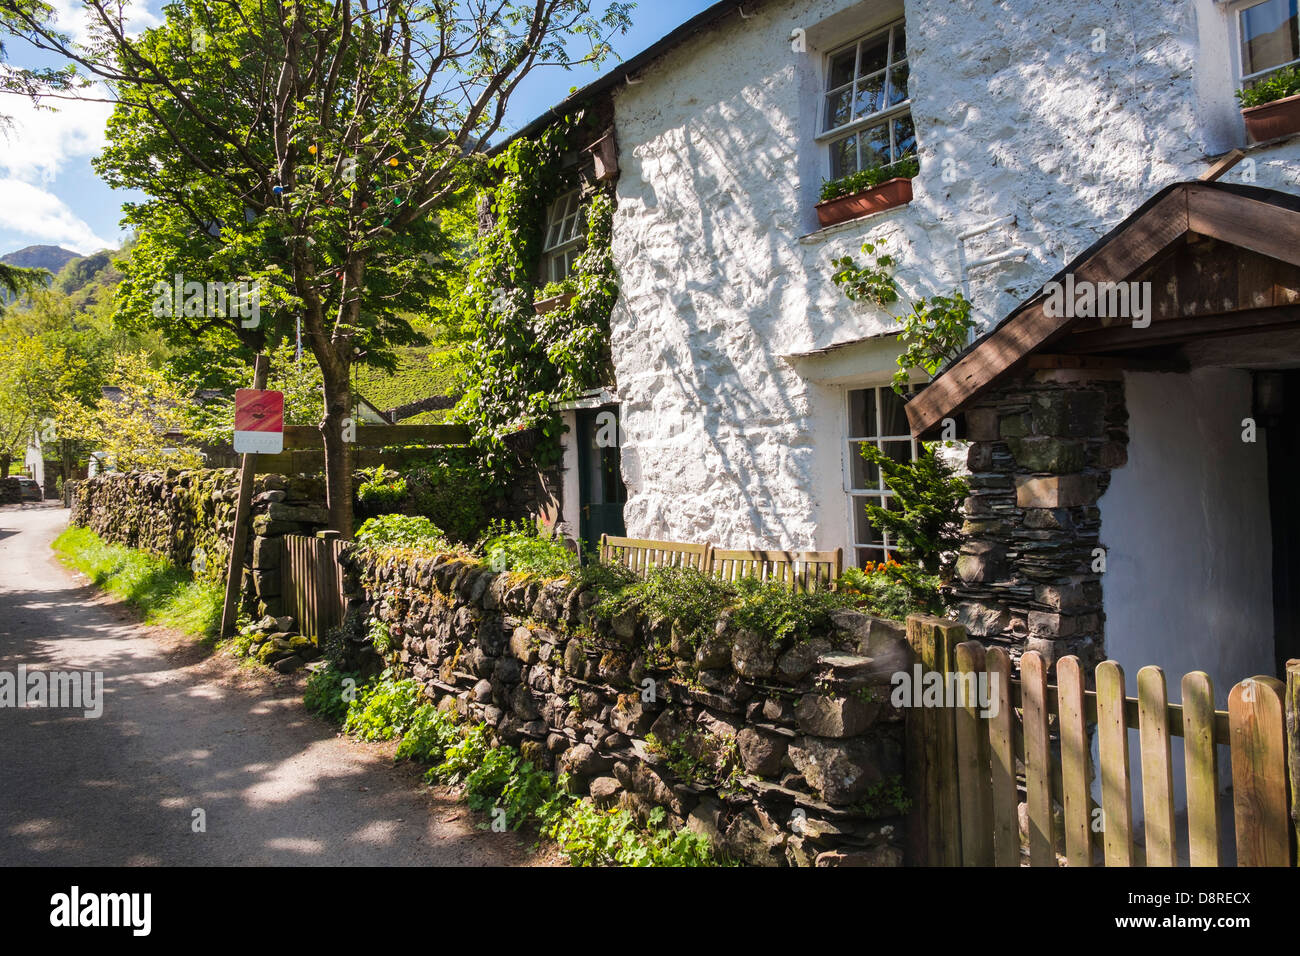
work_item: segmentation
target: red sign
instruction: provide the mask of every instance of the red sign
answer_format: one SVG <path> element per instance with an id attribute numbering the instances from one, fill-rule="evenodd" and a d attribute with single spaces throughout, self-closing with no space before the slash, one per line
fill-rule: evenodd
<path id="1" fill-rule="evenodd" d="M 277 454 L 283 450 L 283 419 L 284 397 L 281 391 L 246 389 L 237 389 L 235 397 L 235 421 L 234 450 L 238 453 Z"/>

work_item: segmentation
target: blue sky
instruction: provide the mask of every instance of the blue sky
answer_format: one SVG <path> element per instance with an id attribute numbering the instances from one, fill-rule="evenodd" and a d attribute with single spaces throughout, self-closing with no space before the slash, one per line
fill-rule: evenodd
<path id="1" fill-rule="evenodd" d="M 111 189 L 94 174 L 89 161 L 102 149 L 104 124 L 112 107 L 98 103 L 59 103 L 56 110 L 36 110 L 18 97 L 0 96 L 0 113 L 11 115 L 15 128 L 0 140 L 0 255 L 33 244 L 59 245 L 83 254 L 121 242 L 121 204 L 131 196 Z M 629 58 L 711 4 L 714 0 L 642 0 L 632 14 L 633 28 L 613 43 L 621 59 Z M 570 71 L 547 69 L 530 76 L 512 98 L 507 120 L 509 128 L 518 128 L 567 96 L 571 88 L 585 85 L 600 75 L 589 67 Z M 36 52 L 18 41 L 5 43 L 11 64 L 28 66 L 37 64 Z M 135 6 L 134 21 L 142 26 L 156 22 L 161 0 Z M 76 31 L 76 0 L 50 0 L 64 18 L 65 30 Z"/>

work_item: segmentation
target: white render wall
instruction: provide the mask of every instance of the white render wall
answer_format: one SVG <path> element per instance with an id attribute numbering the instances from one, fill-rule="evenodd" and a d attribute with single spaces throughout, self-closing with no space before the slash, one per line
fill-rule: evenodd
<path id="1" fill-rule="evenodd" d="M 1019 245 L 1029 250 L 1025 258 L 971 270 L 963 285 L 984 321 L 995 321 L 1165 184 L 1199 176 L 1209 156 L 1245 142 L 1233 89 L 1228 15 L 1212 0 L 906 0 L 913 114 L 923 163 L 911 205 L 815 236 L 814 202 L 827 166 L 825 151 L 814 142 L 825 51 L 899 16 L 900 2 L 772 1 L 742 21 L 738 15 L 662 58 L 614 97 L 621 166 L 613 248 L 622 273 L 622 295 L 613 317 L 613 348 L 626 432 L 623 459 L 628 534 L 740 546 L 831 547 L 848 544 L 847 500 L 842 490 L 843 385 L 887 382 L 888 339 L 860 378 L 819 375 L 816 360 L 800 362 L 797 370 L 779 357 L 889 330 L 894 320 L 879 310 L 849 303 L 830 280 L 832 257 L 856 253 L 864 237 L 883 238 L 900 258 L 899 281 L 914 294 L 946 292 L 962 281 L 957 234 L 1007 215 L 1016 222 L 965 244 L 965 260 Z M 1254 174 L 1256 184 L 1300 193 L 1300 140 L 1256 154 L 1226 178 Z M 792 51 L 791 34 L 804 29 L 808 52 Z M 1098 30 L 1105 30 L 1105 52 L 1093 52 Z"/>

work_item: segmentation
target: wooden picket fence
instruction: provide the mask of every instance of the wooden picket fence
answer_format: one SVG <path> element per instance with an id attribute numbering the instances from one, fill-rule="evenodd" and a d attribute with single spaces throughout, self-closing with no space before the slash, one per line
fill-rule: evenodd
<path id="1" fill-rule="evenodd" d="M 1272 677 L 1250 677 L 1232 688 L 1227 712 L 1215 710 L 1211 678 L 1199 671 L 1182 678 L 1182 705 L 1168 704 L 1164 674 L 1158 667 L 1144 667 L 1138 674 L 1138 698 L 1126 698 L 1123 669 L 1114 661 L 1104 661 L 1095 669 L 1095 690 L 1086 689 L 1084 670 L 1075 656 L 1056 661 L 1056 685 L 1048 684 L 1046 663 L 1036 651 L 1023 654 L 1017 679 L 1006 651 L 966 640 L 965 629 L 944 619 L 916 616 L 908 619 L 907 636 L 922 672 L 942 674 L 944 687 L 957 689 L 955 706 L 913 707 L 907 714 L 907 770 L 914 803 L 909 836 L 912 861 L 923 865 L 1010 866 L 1133 866 L 1221 866 L 1220 846 L 1225 827 L 1233 828 L 1238 866 L 1294 866 L 1300 818 L 1296 811 L 1300 777 L 1300 661 L 1288 663 L 1288 685 Z M 1176 825 L 1171 753 L 1172 739 L 1181 737 L 1186 771 L 1186 843 Z M 1231 822 L 1221 820 L 1217 746 L 1230 746 L 1232 787 Z M 1140 773 L 1145 837 L 1135 840 L 1131 792 L 1134 773 Z M 1100 807 L 1092 800 L 1090 726 L 1095 724 L 1099 757 Z M 1139 769 L 1130 761 L 1129 730 L 1139 731 Z M 982 679 L 992 702 L 985 717 L 974 689 Z M 1021 767 L 1028 834 L 1022 837 L 1019 808 Z M 1059 806 L 1064 831 L 1053 819 Z"/>
<path id="2" fill-rule="evenodd" d="M 831 551 L 802 551 L 719 549 L 710 544 L 697 544 L 601 535 L 599 552 L 602 563 L 616 563 L 642 575 L 657 568 L 688 567 L 728 581 L 751 577 L 767 582 L 780 583 L 798 592 L 832 588 L 842 573 L 843 555 L 842 548 Z"/>
<path id="3" fill-rule="evenodd" d="M 347 542 L 339 538 L 324 538 L 288 535 L 283 538 L 284 553 L 281 564 L 282 588 L 286 613 L 294 617 L 301 634 L 319 643 L 321 637 L 342 621 L 344 609 L 342 569 L 338 561 L 339 553 Z"/>

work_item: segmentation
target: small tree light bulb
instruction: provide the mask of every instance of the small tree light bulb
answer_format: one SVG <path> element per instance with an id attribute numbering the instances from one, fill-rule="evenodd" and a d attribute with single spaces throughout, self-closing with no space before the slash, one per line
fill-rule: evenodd
<path id="1" fill-rule="evenodd" d="M 398 158 L 394 157 L 389 159 L 388 164 L 391 167 L 395 167 L 399 164 Z"/>
<path id="2" fill-rule="evenodd" d="M 313 144 L 308 147 L 309 154 L 316 155 L 318 151 L 318 147 L 314 144 Z"/>

